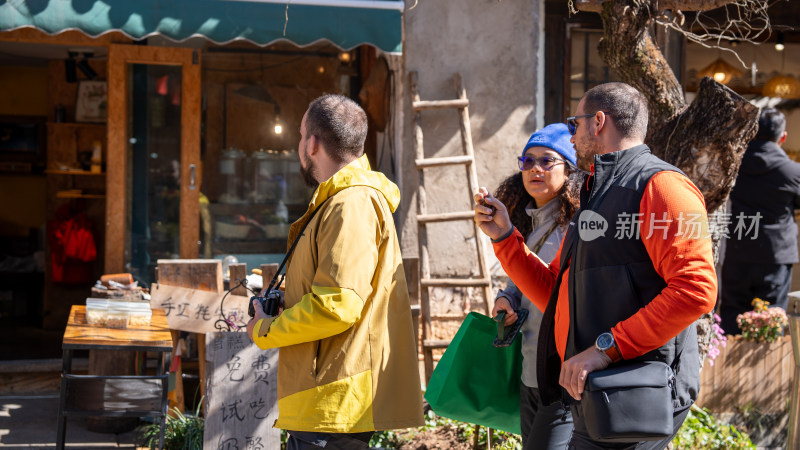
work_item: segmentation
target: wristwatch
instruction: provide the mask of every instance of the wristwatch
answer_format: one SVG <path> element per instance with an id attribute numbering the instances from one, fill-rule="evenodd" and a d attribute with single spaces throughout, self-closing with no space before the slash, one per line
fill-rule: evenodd
<path id="1" fill-rule="evenodd" d="M 612 362 L 617 362 L 623 359 L 618 347 L 617 346 L 613 334 L 610 332 L 604 332 L 597 337 L 595 344 L 597 350 L 606 354 L 610 358 Z"/>

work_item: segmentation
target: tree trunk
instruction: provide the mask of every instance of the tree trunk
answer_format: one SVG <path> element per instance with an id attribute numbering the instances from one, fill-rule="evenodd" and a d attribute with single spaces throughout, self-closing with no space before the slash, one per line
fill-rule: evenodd
<path id="1" fill-rule="evenodd" d="M 683 170 L 704 194 L 707 211 L 714 212 L 726 202 L 736 177 L 747 143 L 756 135 L 759 109 L 728 88 L 705 76 L 701 81 L 697 96 L 690 106 L 680 114 L 662 124 L 658 129 L 650 128 L 647 141 L 654 154 Z"/>
<path id="2" fill-rule="evenodd" d="M 622 80 L 640 90 L 648 98 L 649 118 L 647 142 L 654 154 L 684 171 L 704 195 L 709 218 L 715 263 L 718 259 L 718 246 L 724 224 L 723 209 L 736 177 L 747 142 L 753 138 L 757 130 L 758 109 L 731 90 L 707 77 L 701 81 L 697 97 L 687 109 L 683 91 L 651 35 L 652 17 L 657 14 L 658 0 L 610 0 L 603 3 L 602 15 L 604 34 L 599 45 L 600 55 Z M 701 361 L 705 358 L 712 335 L 713 316 L 707 313 L 697 322 Z"/>
<path id="3" fill-rule="evenodd" d="M 622 80 L 641 91 L 648 99 L 650 131 L 671 118 L 685 107 L 684 95 L 682 89 L 667 62 L 656 45 L 650 33 L 652 18 L 649 2 L 645 0 L 618 0 L 605 2 L 602 16 L 604 29 L 603 36 L 599 44 L 599 51 L 602 58 L 618 75 Z"/>
<path id="4" fill-rule="evenodd" d="M 617 0 L 605 2 L 603 12 L 604 35 L 599 46 L 600 53 L 605 62 L 627 83 L 637 88 L 648 98 L 649 122 L 647 142 L 654 154 L 683 170 L 704 194 L 708 213 L 712 213 L 725 203 L 738 171 L 739 164 L 747 143 L 755 135 L 758 109 L 733 91 L 709 78 L 702 79 L 696 100 L 687 109 L 681 87 L 650 34 L 651 20 L 656 11 L 648 0 Z"/>

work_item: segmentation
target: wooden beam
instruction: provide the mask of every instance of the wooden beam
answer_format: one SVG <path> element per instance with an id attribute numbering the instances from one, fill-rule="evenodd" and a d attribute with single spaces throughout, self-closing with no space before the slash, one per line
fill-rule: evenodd
<path id="1" fill-rule="evenodd" d="M 417 219 L 419 223 L 441 222 L 450 221 L 454 221 L 472 219 L 474 216 L 475 212 L 471 210 L 469 211 L 451 212 L 432 214 L 421 214 L 417 215 Z"/>
<path id="2" fill-rule="evenodd" d="M 444 100 L 422 101 L 412 101 L 412 108 L 415 112 L 423 110 L 443 109 L 458 108 L 464 108 L 469 106 L 469 101 L 466 99 L 455 99 L 451 100 Z"/>
<path id="3" fill-rule="evenodd" d="M 474 157 L 466 155 L 462 156 L 443 157 L 419 159 L 415 160 L 415 163 L 418 169 L 437 166 L 464 164 L 470 164 L 474 162 Z"/>
<path id="4" fill-rule="evenodd" d="M 650 2 L 660 10 L 701 11 L 707 11 L 719 8 L 733 2 L 735 0 L 658 0 L 658 2 Z M 574 3 L 576 9 L 580 11 L 600 13 L 602 11 L 604 0 L 575 0 Z"/>
<path id="5" fill-rule="evenodd" d="M 454 278 L 441 278 L 439 279 L 421 279 L 420 284 L 424 287 L 474 287 L 491 286 L 491 280 L 487 279 L 476 279 Z"/>
<path id="6" fill-rule="evenodd" d="M 0 32 L 0 41 L 9 42 L 54 44 L 66 46 L 82 47 L 107 46 L 112 43 L 132 43 L 135 41 L 118 31 L 113 31 L 93 38 L 88 36 L 82 32 L 77 30 L 67 30 L 54 35 L 49 35 L 42 31 L 33 27 L 26 27 L 13 30 Z M 66 59 L 66 48 L 63 55 Z"/>

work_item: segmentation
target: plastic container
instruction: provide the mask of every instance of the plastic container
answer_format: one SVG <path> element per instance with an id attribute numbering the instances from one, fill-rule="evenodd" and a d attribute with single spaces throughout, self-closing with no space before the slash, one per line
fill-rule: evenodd
<path id="1" fill-rule="evenodd" d="M 252 153 L 250 157 L 250 181 L 249 185 L 251 189 L 250 196 L 253 203 L 259 204 L 271 202 L 282 199 L 285 191 L 284 168 L 278 152 L 271 150 L 265 150 L 261 149 Z"/>
<path id="2" fill-rule="evenodd" d="M 105 326 L 108 328 L 115 328 L 122 329 L 127 328 L 129 319 L 130 309 L 128 302 L 109 302 L 106 322 Z"/>
<path id="3" fill-rule="evenodd" d="M 128 326 L 130 328 L 135 328 L 149 326 L 151 321 L 152 311 L 148 302 L 132 302 L 128 304 L 129 311 Z"/>
<path id="4" fill-rule="evenodd" d="M 108 299 L 92 298 L 86 298 L 86 322 L 91 325 L 100 326 L 105 326 L 107 321 L 108 305 Z"/>
<path id="5" fill-rule="evenodd" d="M 241 204 L 246 203 L 245 189 L 246 155 L 242 150 L 233 147 L 223 151 L 219 159 L 219 185 L 220 189 L 219 202 L 229 204 Z"/>

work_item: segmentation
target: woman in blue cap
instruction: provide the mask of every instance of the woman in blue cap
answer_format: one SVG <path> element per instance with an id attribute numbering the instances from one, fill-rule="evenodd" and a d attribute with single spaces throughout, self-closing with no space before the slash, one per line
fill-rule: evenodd
<path id="1" fill-rule="evenodd" d="M 539 256 L 544 262 L 549 263 L 554 257 L 559 248 L 569 222 L 579 205 L 578 190 L 580 186 L 574 146 L 570 141 L 571 136 L 566 125 L 560 123 L 549 125 L 533 133 L 518 160 L 520 171 L 504 180 L 495 193 L 495 197 L 507 206 L 512 223 L 526 238 L 527 247 Z M 528 318 L 522 326 L 523 340 L 522 344 L 523 364 L 520 395 L 520 411 L 523 449 L 565 449 L 572 433 L 573 425 L 570 411 L 557 403 L 549 406 L 542 405 L 537 387 L 536 358 L 538 335 L 542 314 L 519 290 L 510 279 L 506 288 L 499 290 L 492 313 L 493 318 L 501 310 L 506 311 L 506 326 L 518 320 L 515 310 L 528 309 Z"/>

